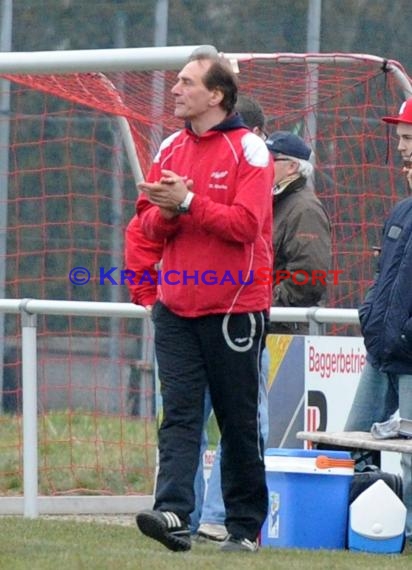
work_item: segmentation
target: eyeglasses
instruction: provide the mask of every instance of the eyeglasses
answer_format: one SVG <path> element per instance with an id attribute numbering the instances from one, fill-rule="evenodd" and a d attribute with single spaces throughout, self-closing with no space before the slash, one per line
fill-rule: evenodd
<path id="1" fill-rule="evenodd" d="M 289 158 L 275 157 L 273 159 L 274 162 L 285 161 L 291 161 L 293 160 Z"/>

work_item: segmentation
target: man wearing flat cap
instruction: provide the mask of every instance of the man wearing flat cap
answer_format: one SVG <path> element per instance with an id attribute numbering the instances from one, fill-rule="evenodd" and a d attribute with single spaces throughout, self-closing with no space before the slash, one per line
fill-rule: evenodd
<path id="1" fill-rule="evenodd" d="M 308 307 L 320 305 L 326 293 L 326 282 L 321 279 L 312 280 L 313 271 L 329 271 L 331 261 L 331 226 L 328 214 L 316 194 L 309 186 L 308 181 L 313 171 L 313 166 L 309 160 L 312 151 L 302 138 L 288 131 L 276 131 L 265 141 L 275 163 L 274 185 L 273 189 L 274 215 L 273 241 L 274 249 L 274 269 L 273 274 L 274 282 L 272 306 L 289 307 Z M 270 333 L 303 334 L 309 331 L 306 323 L 289 323 L 271 322 Z"/>

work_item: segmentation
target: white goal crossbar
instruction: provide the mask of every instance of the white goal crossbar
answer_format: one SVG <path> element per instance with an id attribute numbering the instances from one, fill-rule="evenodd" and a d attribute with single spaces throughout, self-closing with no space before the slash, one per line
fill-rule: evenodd
<path id="1" fill-rule="evenodd" d="M 192 52 L 202 46 L 194 45 L 192 46 L 137 48 L 124 48 L 89 50 L 76 50 L 29 52 L 0 52 L 0 73 L 22 73 L 51 74 L 76 73 L 98 71 L 104 72 L 115 71 L 131 71 L 176 69 L 185 63 Z"/>
<path id="2" fill-rule="evenodd" d="M 74 50 L 27 52 L 0 52 L 0 73 L 18 73 L 53 74 L 91 72 L 162 70 L 177 69 L 183 65 L 195 50 L 216 50 L 215 46 L 203 45 L 192 45 L 190 46 L 177 46 L 134 48 L 122 48 L 91 50 Z M 333 63 L 340 64 L 352 63 L 357 60 L 376 63 L 378 68 L 384 68 L 395 75 L 406 96 L 412 96 L 412 87 L 409 78 L 398 62 L 369 54 L 355 54 L 333 53 L 312 54 L 290 53 L 221 53 L 230 61 L 249 61 L 255 59 L 274 59 L 279 63 L 286 64 L 304 60 L 309 64 Z"/>

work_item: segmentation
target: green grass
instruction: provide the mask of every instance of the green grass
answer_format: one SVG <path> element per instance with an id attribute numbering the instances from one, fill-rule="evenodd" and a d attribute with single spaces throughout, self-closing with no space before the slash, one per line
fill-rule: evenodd
<path id="1" fill-rule="evenodd" d="M 38 431 L 39 495 L 66 494 L 123 494 L 128 493 L 149 494 L 153 491 L 157 440 L 155 421 L 142 420 L 134 416 L 115 416 L 68 410 L 38 415 Z M 22 435 L 22 417 L 17 415 L 0 415 L 0 495 L 19 495 L 23 493 Z M 209 424 L 209 440 L 211 447 L 215 446 L 219 436 L 218 429 L 213 417 Z"/>
<path id="2" fill-rule="evenodd" d="M 15 517 L 2 517 L 0 521 L 1 528 L 0 541 L 0 569 L 5 570 L 87 570 L 221 570 L 307 570 L 351 570 L 356 567 L 365 570 L 409 570 L 412 563 L 412 550 L 410 546 L 402 555 L 376 555 L 343 551 L 307 551 L 275 549 L 260 549 L 259 553 L 226 554 L 220 553 L 215 545 L 194 544 L 192 550 L 187 553 L 172 553 L 156 542 L 142 536 L 135 527 L 63 520 L 41 519 L 32 520 Z"/>
<path id="3" fill-rule="evenodd" d="M 126 492 L 147 493 L 152 492 L 156 449 L 156 426 L 154 421 L 141 420 L 132 416 L 125 417 L 94 414 L 80 411 L 65 411 L 38 415 L 38 433 L 39 493 L 44 495 L 69 493 L 75 489 L 80 494 L 122 494 Z M 23 482 L 22 445 L 22 416 L 3 415 L 0 422 L 0 493 L 10 495 L 21 494 Z"/>

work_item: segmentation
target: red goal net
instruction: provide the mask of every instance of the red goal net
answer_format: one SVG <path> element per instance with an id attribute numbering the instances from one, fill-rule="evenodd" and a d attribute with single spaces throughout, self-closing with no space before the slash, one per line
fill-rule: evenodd
<path id="1" fill-rule="evenodd" d="M 10 97 L 0 120 L 10 134 L 0 151 L 3 157 L 1 206 L 7 213 L 1 231 L 6 238 L 0 255 L 5 277 L 5 298 L 63 299 L 85 301 L 129 301 L 127 291 L 119 280 L 123 262 L 123 231 L 133 213 L 136 196 L 136 173 L 130 148 L 125 148 L 119 116 L 125 118 L 137 151 L 138 164 L 144 175 L 161 140 L 182 125 L 173 116 L 173 103 L 170 91 L 177 75 L 173 70 L 136 72 L 61 74 L 10 74 L 0 76 L 0 86 Z M 257 97 L 268 119 L 268 130 L 289 129 L 304 137 L 316 152 L 314 187 L 330 213 L 333 226 L 333 268 L 340 271 L 337 283 L 330 282 L 326 307 L 357 308 L 373 278 L 375 261 L 372 247 L 379 245 L 383 220 L 394 203 L 408 194 L 396 151 L 395 131 L 380 120 L 383 115 L 397 113 L 409 81 L 400 64 L 366 56 L 315 56 L 276 53 L 270 56 L 243 55 L 238 62 L 241 92 Z M 140 320 L 51 316 L 39 318 L 40 492 L 44 494 L 85 493 L 127 494 L 152 492 L 155 447 L 153 374 L 149 340 Z M 4 352 L 3 408 L 6 413 L 1 416 L 0 493 L 5 494 L 21 489 L 21 419 L 20 338 L 15 317 L 4 316 L 5 345 Z M 86 269 L 89 281 L 82 285 L 73 283 L 72 271 L 76 268 Z M 333 328 L 332 334 L 347 329 Z"/>

